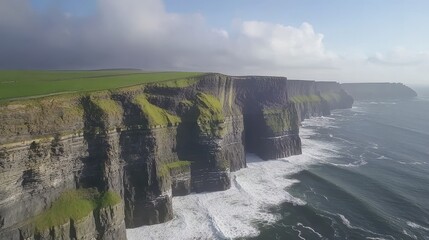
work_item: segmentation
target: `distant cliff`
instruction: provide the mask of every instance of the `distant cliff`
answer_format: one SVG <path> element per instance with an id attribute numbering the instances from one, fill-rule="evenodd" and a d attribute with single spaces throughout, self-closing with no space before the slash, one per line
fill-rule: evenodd
<path id="1" fill-rule="evenodd" d="M 126 239 L 125 229 L 164 222 L 173 218 L 172 197 L 197 192 L 227 190 L 231 184 L 230 173 L 246 167 L 245 152 L 252 152 L 267 160 L 301 153 L 301 142 L 299 135 L 299 122 L 307 117 L 328 115 L 332 109 L 352 107 L 353 99 L 343 91 L 337 82 L 289 81 L 285 78 L 256 76 L 232 77 L 220 74 L 209 74 L 199 77 L 137 86 L 114 90 L 79 94 L 68 94 L 0 104 L 0 239 Z"/>
<path id="2" fill-rule="evenodd" d="M 346 93 L 337 82 L 322 82 L 298 80 L 288 80 L 288 85 L 287 90 L 290 101 L 294 103 L 300 120 L 315 116 L 325 116 L 329 115 L 332 109 L 336 109 L 351 108 L 354 99 Z"/>
<path id="3" fill-rule="evenodd" d="M 344 83 L 340 86 L 356 100 L 362 100 L 385 99 L 399 99 L 416 97 L 417 93 L 412 89 L 405 85 L 401 83 Z"/>

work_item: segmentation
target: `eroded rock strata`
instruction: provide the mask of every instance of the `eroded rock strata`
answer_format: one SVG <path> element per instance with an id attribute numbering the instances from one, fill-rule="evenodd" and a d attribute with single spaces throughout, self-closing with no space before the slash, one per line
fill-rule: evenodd
<path id="1" fill-rule="evenodd" d="M 4 103 L 0 106 L 0 239 L 126 239 L 125 228 L 131 228 L 168 221 L 173 218 L 172 197 L 197 192 L 226 190 L 231 186 L 230 173 L 246 167 L 245 152 L 252 152 L 264 159 L 273 159 L 302 153 L 299 135 L 299 124 L 302 119 L 314 116 L 328 115 L 331 109 L 350 107 L 354 100 L 341 89 L 339 84 L 331 82 L 289 81 L 280 77 L 232 77 L 220 74 L 208 74 L 197 78 L 184 79 L 87 94 L 70 94 Z M 65 204 L 70 211 L 74 207 L 85 210 L 76 215 L 57 210 Z"/>
<path id="2" fill-rule="evenodd" d="M 299 120 L 301 121 L 304 119 L 316 116 L 325 116 L 330 115 L 330 111 L 333 109 L 338 109 L 351 108 L 353 103 L 353 98 L 350 96 L 342 89 L 340 84 L 336 82 L 322 82 L 298 80 L 288 80 L 288 85 L 287 89 L 289 100 L 295 104 Z"/>

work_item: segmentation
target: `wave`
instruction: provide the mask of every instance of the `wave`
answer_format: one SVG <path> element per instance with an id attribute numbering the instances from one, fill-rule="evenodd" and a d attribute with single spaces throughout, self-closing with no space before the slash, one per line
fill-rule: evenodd
<path id="1" fill-rule="evenodd" d="M 303 224 L 299 222 L 298 221 L 297 226 L 300 226 L 301 227 L 309 230 L 315 234 L 320 238 L 323 238 L 323 235 L 316 231 L 312 228 L 308 226 L 303 225 Z"/>
<path id="2" fill-rule="evenodd" d="M 321 117 L 314 117 L 307 119 L 306 119 L 301 123 L 304 129 L 306 127 L 310 127 L 331 128 L 338 128 L 338 126 L 334 123 L 336 123 L 335 120 L 337 119 L 330 117 L 323 116 Z"/>
<path id="3" fill-rule="evenodd" d="M 246 155 L 247 167 L 231 174 L 232 186 L 228 191 L 193 194 L 186 196 L 173 198 L 174 219 L 165 223 L 131 229 L 127 229 L 127 239 L 223 239 L 258 236 L 260 232 L 258 224 L 273 224 L 282 217 L 276 213 L 270 211 L 270 207 L 277 206 L 284 202 L 288 202 L 295 206 L 302 206 L 306 204 L 305 200 L 292 196 L 287 190 L 299 181 L 295 179 L 286 177 L 297 173 L 333 155 L 330 151 L 334 146 L 329 143 L 302 138 L 303 154 L 286 158 L 268 161 L 264 161 L 252 154 Z M 316 134 L 312 129 L 303 127 L 300 133 L 309 136 Z"/>
<path id="4" fill-rule="evenodd" d="M 355 105 L 350 109 L 354 112 L 359 113 L 366 113 L 367 111 L 368 110 L 364 107 L 356 105 Z"/>
<path id="5" fill-rule="evenodd" d="M 340 222 L 350 229 L 359 229 L 373 235 L 362 235 L 392 239 L 389 235 L 396 236 L 402 236 L 402 229 L 405 223 L 397 217 L 416 219 L 425 222 L 429 216 L 427 212 L 411 200 L 392 190 L 375 180 L 350 170 L 336 167 L 324 167 L 322 172 L 318 173 L 315 169 L 305 170 L 292 176 L 294 178 L 300 181 L 300 185 L 294 185 L 292 191 L 300 198 L 306 201 L 309 206 L 316 205 L 316 211 L 331 212 L 335 212 L 342 208 L 343 213 L 333 213 L 332 215 L 339 217 Z M 349 216 L 357 222 L 353 225 L 345 216 Z M 325 201 L 319 196 L 329 196 L 329 201 Z M 418 234 L 412 231 L 411 231 L 412 234 Z"/>
<path id="6" fill-rule="evenodd" d="M 393 124 L 390 124 L 386 122 L 383 122 L 367 118 L 365 120 L 369 121 L 370 123 L 385 127 L 390 128 L 395 130 L 385 130 L 387 131 L 391 131 L 398 130 L 408 132 L 412 134 L 413 136 L 417 135 L 420 136 L 425 137 L 429 136 L 429 134 L 426 133 L 419 130 Z"/>
<path id="7" fill-rule="evenodd" d="M 415 229 L 418 229 L 423 230 L 429 232 L 429 228 L 425 227 L 422 226 L 416 223 L 409 221 L 405 222 L 407 223 L 407 225 Z"/>
<path id="8" fill-rule="evenodd" d="M 334 163 L 328 163 L 331 165 L 339 167 L 359 167 L 367 164 L 368 162 L 364 160 L 359 160 L 355 161 L 351 163 L 346 164 Z"/>
<path id="9" fill-rule="evenodd" d="M 406 165 L 418 165 L 429 164 L 426 162 L 408 162 L 398 161 L 399 164 Z"/>
<path id="10" fill-rule="evenodd" d="M 413 239 L 418 239 L 418 237 L 416 235 L 409 233 L 404 229 L 402 233 L 407 236 L 412 238 Z"/>
<path id="11" fill-rule="evenodd" d="M 398 103 L 396 102 L 389 102 L 382 101 L 378 102 L 370 102 L 367 104 L 376 105 L 380 104 L 383 105 L 395 105 Z"/>

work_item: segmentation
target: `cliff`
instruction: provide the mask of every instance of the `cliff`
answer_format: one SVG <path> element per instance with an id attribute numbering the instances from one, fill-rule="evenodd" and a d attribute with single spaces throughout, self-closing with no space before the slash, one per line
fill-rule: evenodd
<path id="1" fill-rule="evenodd" d="M 322 82 L 298 80 L 288 80 L 287 92 L 290 100 L 295 104 L 300 122 L 304 119 L 316 116 L 329 116 L 332 109 L 336 109 L 351 108 L 354 99 L 348 95 L 341 87 L 339 83 L 335 82 Z"/>
<path id="2" fill-rule="evenodd" d="M 397 99 L 412 98 L 417 96 L 417 94 L 414 90 L 407 86 L 401 83 L 344 83 L 340 85 L 347 93 L 357 100 L 366 100 L 389 99 Z"/>
<path id="3" fill-rule="evenodd" d="M 126 239 L 125 229 L 168 221 L 173 218 L 172 197 L 196 192 L 227 190 L 231 184 L 230 173 L 246 167 L 245 152 L 253 152 L 266 160 L 302 153 L 299 135 L 299 123 L 301 119 L 312 116 L 328 115 L 331 109 L 351 106 L 352 100 L 336 83 L 321 83 L 297 81 L 290 81 L 280 77 L 232 77 L 220 74 L 208 74 L 200 77 L 180 79 L 113 90 L 78 94 L 69 94 L 2 103 L 0 109 L 0 239 Z"/>

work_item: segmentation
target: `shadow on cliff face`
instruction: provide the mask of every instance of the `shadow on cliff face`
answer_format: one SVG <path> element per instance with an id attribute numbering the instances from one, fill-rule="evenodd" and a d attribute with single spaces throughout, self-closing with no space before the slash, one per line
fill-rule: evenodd
<path id="1" fill-rule="evenodd" d="M 103 180 L 103 171 L 102 171 L 104 164 L 107 159 L 109 145 L 106 138 L 107 132 L 106 126 L 102 119 L 103 119 L 103 113 L 101 109 L 92 103 L 89 97 L 84 97 L 81 101 L 84 111 L 84 138 L 88 146 L 88 157 L 82 159 L 83 165 L 82 170 L 75 175 L 76 187 L 90 188 L 95 187 L 100 191 L 104 191 L 107 189 L 107 185 Z"/>
<path id="2" fill-rule="evenodd" d="M 228 189 L 230 186 L 229 171 L 229 159 L 224 159 L 224 154 L 221 149 L 220 142 L 223 138 L 219 136 L 208 135 L 201 132 L 198 126 L 195 114 L 192 109 L 182 117 L 186 120 L 180 124 L 177 129 L 177 152 L 179 159 L 184 160 L 191 161 L 191 189 L 193 192 L 214 191 L 222 191 Z M 227 164 L 224 163 L 228 160 Z"/>
<path id="3" fill-rule="evenodd" d="M 161 185 L 157 177 L 154 149 L 156 148 L 156 139 L 151 130 L 143 129 L 147 125 L 147 121 L 143 116 L 140 108 L 124 96 L 115 96 L 121 102 L 124 109 L 124 114 L 123 118 L 124 124 L 128 129 L 121 130 L 119 143 L 121 150 L 121 157 L 125 162 L 123 176 L 125 211 L 125 220 L 127 228 L 131 228 L 135 227 L 163 222 L 170 218 L 171 206 L 171 200 L 160 196 L 162 194 Z"/>

